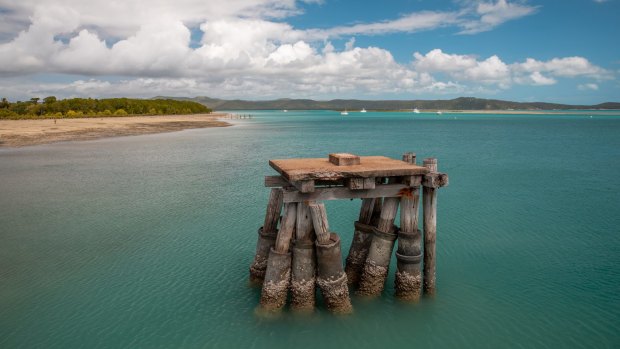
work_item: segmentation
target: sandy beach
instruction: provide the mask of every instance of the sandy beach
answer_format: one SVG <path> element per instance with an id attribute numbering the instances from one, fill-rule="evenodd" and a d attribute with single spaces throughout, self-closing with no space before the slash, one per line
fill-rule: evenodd
<path id="1" fill-rule="evenodd" d="M 66 141 L 74 141 L 89 140 L 107 137 L 137 135 L 177 131 L 186 129 L 212 127 L 221 127 L 228 126 L 231 124 L 217 120 L 226 114 L 216 113 L 211 114 L 175 115 L 153 116 L 118 117 L 33 120 L 0 120 L 0 147 L 17 147 Z"/>

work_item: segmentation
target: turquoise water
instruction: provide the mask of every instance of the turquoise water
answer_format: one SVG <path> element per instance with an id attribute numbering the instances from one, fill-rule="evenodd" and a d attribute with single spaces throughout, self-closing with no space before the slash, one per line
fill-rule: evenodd
<path id="1" fill-rule="evenodd" d="M 235 121 L 236 127 L 197 130 L 0 150 L 0 348 L 258 348 L 411 347 L 620 348 L 620 117 L 605 115 L 490 115 L 367 113 L 350 113 L 347 118 L 328 111 L 285 112 L 252 112 L 254 119 Z M 296 316 L 287 311 L 274 320 L 255 316 L 260 290 L 247 286 L 248 267 L 254 254 L 257 227 L 261 226 L 269 190 L 263 187 L 263 175 L 274 174 L 267 164 L 271 158 L 322 157 L 333 151 L 399 157 L 405 151 L 416 151 L 419 158 L 434 156 L 439 159 L 439 169 L 450 174 L 450 183 L 438 196 L 437 296 L 412 306 L 393 299 L 394 263 L 383 297 L 369 302 L 353 297 L 354 316 L 334 317 L 321 308 L 313 316 Z M 341 235 L 344 251 L 348 250 L 360 201 L 328 202 L 330 227 Z"/>

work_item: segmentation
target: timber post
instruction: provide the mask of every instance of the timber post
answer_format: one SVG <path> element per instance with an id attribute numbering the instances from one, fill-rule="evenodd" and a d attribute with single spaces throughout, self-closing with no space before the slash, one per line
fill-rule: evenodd
<path id="1" fill-rule="evenodd" d="M 284 210 L 284 215 L 282 219 L 281 227 L 277 235 L 275 246 L 271 248 L 269 255 L 261 296 L 260 305 L 267 310 L 278 310 L 284 307 L 286 300 L 290 283 L 291 271 L 291 252 L 289 251 L 290 243 L 295 227 L 297 203 L 286 203 Z"/>
<path id="2" fill-rule="evenodd" d="M 312 203 L 310 207 L 312 214 L 313 223 L 317 238 L 315 243 L 317 255 L 318 274 L 317 283 L 320 289 L 327 307 L 331 311 L 335 313 L 346 314 L 352 312 L 352 308 L 347 283 L 347 277 L 343 270 L 340 245 L 340 239 L 337 234 L 330 232 L 325 209 L 324 204 L 320 203 Z"/>
<path id="3" fill-rule="evenodd" d="M 389 266 L 393 249 L 397 236 L 397 229 L 394 225 L 394 220 L 397 212 L 400 199 L 397 197 L 389 197 L 384 199 L 382 210 L 377 226 L 373 228 L 373 235 L 366 261 L 364 265 L 357 294 L 365 296 L 377 296 L 383 291 L 385 281 L 388 275 Z"/>
<path id="4" fill-rule="evenodd" d="M 323 296 L 324 304 L 333 313 L 350 313 L 352 309 L 347 282 L 353 287 L 358 286 L 357 295 L 376 296 L 382 292 L 388 275 L 392 253 L 397 239 L 398 247 L 396 252 L 397 266 L 395 281 L 396 297 L 405 300 L 419 300 L 422 288 L 426 294 L 433 294 L 435 287 L 435 263 L 436 201 L 437 189 L 448 184 L 448 175 L 437 172 L 436 159 L 426 159 L 423 166 L 415 165 L 416 153 L 404 153 L 402 161 L 380 156 L 358 156 L 346 153 L 335 153 L 326 158 L 270 160 L 268 164 L 280 174 L 265 177 L 265 186 L 272 188 L 263 225 L 260 229 L 255 258 L 250 270 L 250 279 L 254 281 L 263 280 L 260 303 L 264 310 L 278 310 L 284 308 L 291 290 L 290 305 L 294 311 L 312 311 L 316 305 L 315 290 L 318 286 Z M 361 204 L 346 262 L 343 268 L 340 236 L 330 231 L 324 200 L 361 199 Z M 423 186 L 423 209 L 424 253 L 421 244 L 422 236 L 418 226 L 420 186 Z M 394 224 L 400 205 L 400 228 Z M 283 207 L 284 212 L 278 230 L 278 220 Z M 422 259 L 424 263 L 423 273 L 421 266 Z"/>
<path id="5" fill-rule="evenodd" d="M 267 207 L 263 226 L 258 229 L 258 237 L 255 256 L 252 264 L 250 267 L 250 282 L 253 284 L 262 284 L 264 279 L 270 250 L 275 244 L 277 233 L 277 224 L 280 217 L 283 195 L 282 189 L 278 188 L 272 188 L 271 191 Z"/>
<path id="6" fill-rule="evenodd" d="M 359 281 L 368 253 L 372 239 L 373 229 L 371 222 L 374 206 L 375 208 L 375 198 L 369 198 L 367 199 L 362 199 L 362 203 L 359 218 L 354 224 L 355 229 L 352 241 L 346 261 L 345 271 L 347 275 L 348 284 L 356 285 Z"/>
<path id="7" fill-rule="evenodd" d="M 421 233 L 418 228 L 419 198 L 419 184 L 410 179 L 411 188 L 407 192 L 403 193 L 400 203 L 400 230 L 398 234 L 398 248 L 396 253 L 397 263 L 397 270 L 395 276 L 395 294 L 399 299 L 409 301 L 418 301 L 421 295 L 422 277 L 421 263 L 422 259 L 421 240 Z M 405 153 L 402 160 L 412 164 L 416 163 L 416 153 Z"/>
<path id="8" fill-rule="evenodd" d="M 437 172 L 437 158 L 425 158 L 423 164 L 429 171 L 423 182 L 423 219 L 424 241 L 424 274 L 423 289 L 425 294 L 434 295 L 436 291 L 436 223 L 437 201 L 437 188 L 447 184 L 447 177 Z"/>
<path id="9" fill-rule="evenodd" d="M 308 312 L 313 311 L 315 306 L 316 268 L 316 258 L 314 246 L 315 234 L 310 209 L 308 203 L 298 203 L 297 209 L 296 232 L 296 238 L 294 244 L 292 262 L 291 291 L 291 308 L 294 310 Z"/>

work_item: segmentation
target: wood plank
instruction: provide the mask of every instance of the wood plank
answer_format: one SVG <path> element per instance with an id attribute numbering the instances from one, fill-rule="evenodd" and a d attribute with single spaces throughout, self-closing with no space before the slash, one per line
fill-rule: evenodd
<path id="1" fill-rule="evenodd" d="M 279 188 L 273 188 L 271 190 L 263 226 L 263 231 L 268 234 L 271 233 L 275 233 L 277 230 L 277 224 L 280 217 L 280 213 L 282 208 L 283 200 L 283 190 Z"/>
<path id="2" fill-rule="evenodd" d="M 360 163 L 360 157 L 356 155 L 348 153 L 332 153 L 328 156 L 330 163 L 331 163 L 337 166 L 344 166 L 359 165 Z"/>
<path id="3" fill-rule="evenodd" d="M 277 252 L 284 253 L 288 252 L 290 246 L 290 242 L 292 238 L 295 229 L 296 213 L 297 203 L 286 203 L 284 207 L 284 213 L 281 226 L 278 232 L 274 248 Z"/>
<path id="4" fill-rule="evenodd" d="M 365 190 L 351 190 L 345 187 L 320 188 L 316 188 L 314 192 L 310 193 L 302 193 L 297 190 L 283 189 L 283 200 L 285 203 L 292 202 L 317 201 L 347 199 L 359 199 L 385 197 L 399 197 L 403 194 L 399 191 L 409 187 L 402 184 L 386 184 L 384 185 L 377 185 L 375 189 Z"/>
<path id="5" fill-rule="evenodd" d="M 328 159 L 324 158 L 278 159 L 268 161 L 270 165 L 273 168 L 285 178 L 290 181 L 309 180 L 334 180 L 347 178 L 360 177 L 366 178 L 371 177 L 383 177 L 404 176 L 419 175 L 428 173 L 428 168 L 381 156 L 367 156 L 365 157 L 360 157 L 360 165 L 338 166 L 331 163 Z"/>
<path id="6" fill-rule="evenodd" d="M 312 214 L 313 225 L 319 244 L 328 244 L 330 240 L 329 226 L 326 212 L 325 207 L 323 203 L 312 203 L 308 204 Z"/>

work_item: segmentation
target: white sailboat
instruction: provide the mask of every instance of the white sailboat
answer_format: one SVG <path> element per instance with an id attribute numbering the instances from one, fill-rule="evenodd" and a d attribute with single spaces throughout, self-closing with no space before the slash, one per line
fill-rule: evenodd
<path id="1" fill-rule="evenodd" d="M 363 113 L 366 113 L 367 112 L 365 108 L 361 108 L 363 109 L 359 112 Z"/>
<path id="2" fill-rule="evenodd" d="M 438 116 L 439 115 L 443 114 L 439 109 L 437 112 Z"/>
<path id="3" fill-rule="evenodd" d="M 348 115 L 348 113 L 346 109 L 339 114 L 343 115 Z"/>
<path id="4" fill-rule="evenodd" d="M 413 113 L 419 114 L 421 112 L 416 108 L 414 108 L 413 111 Z"/>

